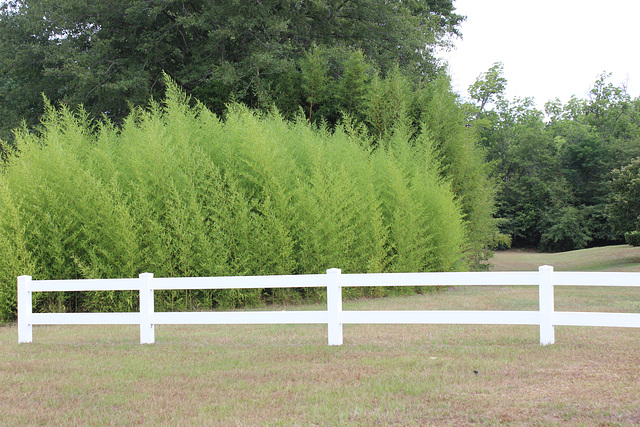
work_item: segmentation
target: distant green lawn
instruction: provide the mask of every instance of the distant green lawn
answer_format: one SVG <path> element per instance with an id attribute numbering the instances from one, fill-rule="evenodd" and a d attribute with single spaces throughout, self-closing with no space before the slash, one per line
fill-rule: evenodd
<path id="1" fill-rule="evenodd" d="M 540 253 L 531 251 L 517 250 L 498 251 L 490 262 L 492 271 L 519 271 L 536 270 L 541 265 L 552 265 L 556 271 L 617 271 L 640 272 L 640 247 L 634 247 L 627 245 L 616 245 L 557 253 Z"/>

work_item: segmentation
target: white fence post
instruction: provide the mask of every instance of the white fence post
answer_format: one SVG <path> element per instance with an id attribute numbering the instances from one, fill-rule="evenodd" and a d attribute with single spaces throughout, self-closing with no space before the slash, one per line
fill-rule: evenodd
<path id="1" fill-rule="evenodd" d="M 154 324 L 151 323 L 151 317 L 154 311 L 154 291 L 152 287 L 153 273 L 142 273 L 139 275 L 140 281 L 139 301 L 140 309 L 140 344 L 153 344 L 155 341 L 155 335 Z"/>
<path id="2" fill-rule="evenodd" d="M 540 322 L 540 344 L 544 345 L 555 344 L 555 337 L 553 321 L 554 311 L 554 289 L 552 280 L 553 268 L 552 266 L 545 265 L 539 267 L 539 272 L 540 276 L 539 281 L 539 300 Z"/>
<path id="3" fill-rule="evenodd" d="M 32 291 L 29 289 L 32 278 L 31 276 L 19 276 L 17 279 L 17 300 L 18 310 L 17 314 L 18 330 L 18 339 L 19 343 L 28 343 L 32 342 L 32 326 L 31 322 L 32 306 Z"/>
<path id="4" fill-rule="evenodd" d="M 327 300 L 328 322 L 328 345 L 343 345 L 342 313 L 342 300 L 341 277 L 341 269 L 332 268 L 327 270 Z"/>

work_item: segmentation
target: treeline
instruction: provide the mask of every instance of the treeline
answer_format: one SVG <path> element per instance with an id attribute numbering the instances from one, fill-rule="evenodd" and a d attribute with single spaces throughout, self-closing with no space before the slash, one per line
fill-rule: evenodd
<path id="1" fill-rule="evenodd" d="M 24 129 L 15 133 L 19 154 L 9 160 L 0 176 L 0 319 L 15 318 L 16 275 L 24 274 L 46 279 L 69 278 L 134 277 L 147 270 L 159 277 L 320 273 L 335 265 L 348 272 L 454 271 L 467 268 L 470 237 L 467 220 L 452 180 L 443 176 L 447 168 L 430 128 L 413 129 L 400 119 L 371 148 L 371 134 L 347 119 L 332 130 L 311 126 L 303 115 L 290 122 L 277 113 L 261 114 L 239 105 L 231 106 L 223 122 L 200 103 L 190 107 L 184 94 L 170 84 L 164 105 L 153 103 L 148 109 L 135 109 L 120 129 L 105 121 L 96 125 L 88 115 L 48 105 L 39 135 Z M 170 310 L 254 305 L 266 301 L 287 302 L 320 297 L 316 290 L 253 290 L 223 291 L 169 291 L 156 294 L 156 307 Z M 115 311 L 136 309 L 136 292 L 98 292 L 35 294 L 35 311 Z M 379 295 L 387 289 L 351 289 L 347 295 Z M 429 102 L 443 102 L 436 96 Z"/>
<path id="2" fill-rule="evenodd" d="M 334 266 L 349 272 L 460 270 L 479 267 L 496 242 L 504 242 L 494 217 L 494 186 L 473 130 L 466 126 L 466 114 L 433 52 L 458 34 L 459 16 L 450 1 L 432 0 L 416 2 L 266 0 L 225 2 L 207 0 L 61 1 L 9 0 L 0 5 L 0 218 L 0 319 L 15 317 L 15 276 L 28 273 L 37 278 L 133 277 L 147 270 L 159 276 L 189 276 L 317 273 Z M 247 290 L 218 292 L 170 292 L 157 295 L 158 309 L 230 307 L 319 297 L 309 290 Z M 129 310 L 138 303 L 132 292 L 36 295 L 36 310 Z"/>
<path id="3" fill-rule="evenodd" d="M 442 166 L 441 177 L 452 181 L 457 200 L 462 204 L 469 236 L 469 258 L 484 259 L 493 240 L 498 239 L 493 212 L 493 185 L 488 179 L 488 169 L 476 145 L 476 136 L 464 128 L 466 117 L 450 87 L 442 67 L 432 52 L 459 35 L 458 27 L 464 18 L 455 11 L 452 1 L 389 2 L 340 0 L 302 1 L 263 0 L 259 2 L 244 0 L 228 3 L 209 0 L 60 1 L 52 4 L 35 0 L 10 0 L 0 5 L 0 156 L 8 157 L 14 148 L 13 129 L 20 126 L 37 134 L 45 99 L 73 110 L 81 108 L 96 122 L 103 117 L 120 127 L 133 106 L 144 107 L 151 98 L 164 98 L 163 72 L 183 91 L 224 119 L 228 105 L 241 104 L 262 112 L 277 111 L 288 120 L 297 120 L 301 113 L 312 124 L 333 129 L 345 117 L 357 128 L 367 129 L 367 143 L 372 149 L 392 136 L 392 128 L 401 122 L 414 136 L 428 128 Z"/>
<path id="4" fill-rule="evenodd" d="M 623 86 L 615 86 L 609 81 L 610 75 L 604 73 L 598 77 L 586 99 L 574 97 L 564 104 L 557 100 L 546 103 L 544 112 L 538 110 L 531 98 L 508 100 L 503 96 L 506 82 L 502 74 L 502 64 L 496 64 L 471 86 L 469 92 L 475 104 L 469 108 L 470 124 L 477 130 L 481 143 L 486 148 L 486 158 L 494 167 L 493 172 L 499 183 L 496 199 L 502 232 L 510 236 L 514 247 L 530 247 L 550 251 L 561 251 L 622 242 L 635 243 L 640 232 L 640 179 L 638 164 L 640 153 L 640 98 L 632 99 Z"/>
<path id="5" fill-rule="evenodd" d="M 242 103 L 253 108 L 269 108 L 274 104 L 285 114 L 297 110 L 300 101 L 313 114 L 324 89 L 313 86 L 321 80 L 324 65 L 306 59 L 315 46 L 334 53 L 330 71 L 333 77 L 341 70 L 333 65 L 354 50 L 360 50 L 372 67 L 384 75 L 397 66 L 408 76 L 436 76 L 441 67 L 432 53 L 458 35 L 458 26 L 464 18 L 456 13 L 451 0 L 427 0 L 403 2 L 382 2 L 375 0 L 238 0 L 230 2 L 211 0 L 113 0 L 102 2 L 91 0 L 7 0 L 0 3 L 0 132 L 0 139 L 11 140 L 10 130 L 24 122 L 30 127 L 36 126 L 44 107 L 42 93 L 53 103 L 75 108 L 82 105 L 92 117 L 105 116 L 118 125 L 129 115 L 131 105 L 144 107 L 151 97 L 163 99 L 162 73 L 168 74 L 181 88 L 220 116 L 224 115 L 228 103 Z M 343 95 L 358 97 L 345 84 Z M 306 69 L 305 80 L 301 82 L 301 69 Z M 340 108 L 350 101 L 342 99 Z"/>

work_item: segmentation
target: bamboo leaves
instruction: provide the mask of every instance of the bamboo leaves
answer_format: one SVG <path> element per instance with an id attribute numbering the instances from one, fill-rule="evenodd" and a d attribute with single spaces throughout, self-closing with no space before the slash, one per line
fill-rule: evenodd
<path id="1" fill-rule="evenodd" d="M 13 254 L 0 267 L 2 318 L 7 319 L 15 315 L 14 275 L 31 273 L 38 278 L 132 277 L 149 270 L 158 277 L 319 273 L 334 266 L 349 272 L 452 270 L 464 268 L 463 253 L 466 243 L 461 209 L 448 182 L 440 176 L 440 162 L 426 139 L 417 145 L 402 120 L 390 135 L 394 138 L 372 153 L 368 143 L 356 140 L 369 137 L 346 124 L 331 133 L 308 124 L 305 119 L 291 124 L 276 114 L 261 116 L 241 106 L 232 107 L 224 123 L 200 106 L 189 107 L 189 100 L 171 84 L 164 104 L 133 112 L 119 132 L 109 125 L 90 127 L 88 117 L 72 115 L 68 110 L 50 110 L 42 137 L 25 136 L 17 139 L 22 156 L 12 162 L 0 180 L 0 248 Z M 317 292 L 292 289 L 276 293 L 256 290 L 157 292 L 157 309 L 186 309 L 254 305 L 266 301 L 289 301 L 318 297 Z M 131 293 L 97 293 L 89 294 L 63 294 L 57 299 L 35 298 L 37 311 L 52 306 L 74 311 L 136 309 L 137 302 Z"/>

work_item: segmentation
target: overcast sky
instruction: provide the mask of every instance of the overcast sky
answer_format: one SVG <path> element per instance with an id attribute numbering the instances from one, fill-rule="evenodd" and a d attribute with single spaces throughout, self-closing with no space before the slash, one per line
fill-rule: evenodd
<path id="1" fill-rule="evenodd" d="M 626 82 L 631 97 L 640 96 L 640 0 L 611 0 L 605 1 L 583 0 L 547 0 L 525 1 L 501 0 L 454 0 L 457 13 L 468 16 L 461 28 L 463 39 L 455 41 L 456 49 L 444 55 L 448 58 L 454 90 L 466 97 L 468 86 L 473 83 L 480 73 L 487 70 L 496 62 L 502 62 L 507 83 L 506 98 L 534 96 L 538 105 L 541 109 L 544 103 L 557 97 L 565 102 L 574 94 L 581 98 L 586 98 L 598 75 L 605 71 L 613 73 L 610 81 L 617 86 Z"/>

